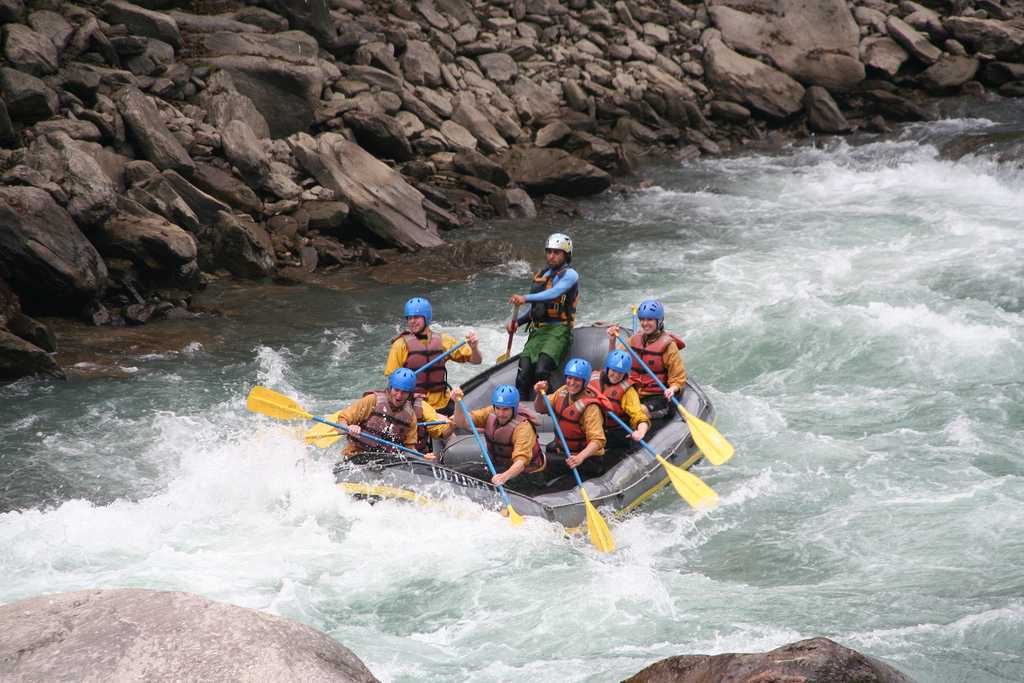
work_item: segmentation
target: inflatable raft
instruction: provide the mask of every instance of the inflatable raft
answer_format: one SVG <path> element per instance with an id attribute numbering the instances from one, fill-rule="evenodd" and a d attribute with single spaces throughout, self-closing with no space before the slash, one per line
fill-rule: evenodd
<path id="1" fill-rule="evenodd" d="M 431 463 L 393 454 L 362 452 L 343 461 L 334 468 L 337 485 L 353 495 L 372 499 L 401 499 L 427 504 L 458 498 L 468 499 L 490 509 L 503 510 L 505 506 L 496 486 L 492 483 L 472 434 L 457 432 L 443 442 L 435 441 L 434 452 L 440 454 L 440 462 Z M 609 447 L 604 457 L 610 465 L 604 475 L 585 480 L 584 485 L 592 503 L 605 514 L 624 515 L 641 504 L 669 482 L 662 466 L 645 449 L 627 447 Z M 564 466 L 564 455 L 548 453 L 548 471 L 552 477 L 527 489 L 512 481 L 505 487 L 518 514 L 540 517 L 571 529 L 581 526 L 585 519 L 584 505 L 573 476 Z M 645 440 L 672 464 L 687 470 L 701 459 L 686 424 L 674 410 L 667 417 L 654 421 Z M 498 384 L 514 384 L 519 356 L 513 356 L 505 362 L 484 371 L 463 384 L 465 406 L 472 410 L 488 405 L 492 391 Z M 585 358 L 596 368 L 602 368 L 607 351 L 606 324 L 575 328 L 571 356 Z M 705 392 L 692 381 L 688 381 L 680 400 L 687 410 L 708 423 L 714 423 L 714 409 Z M 550 418 L 544 414 L 538 432 L 542 446 L 556 439 Z M 561 375 L 550 377 L 551 391 L 562 384 Z"/>

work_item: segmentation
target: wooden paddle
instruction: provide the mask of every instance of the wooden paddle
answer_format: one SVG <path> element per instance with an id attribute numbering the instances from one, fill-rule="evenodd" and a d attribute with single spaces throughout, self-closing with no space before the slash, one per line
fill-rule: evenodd
<path id="1" fill-rule="evenodd" d="M 500 355 L 496 360 L 496 365 L 507 361 L 510 356 L 514 335 L 517 328 L 519 305 L 514 305 L 511 322 L 512 329 L 508 334 L 508 338 L 506 352 Z"/>

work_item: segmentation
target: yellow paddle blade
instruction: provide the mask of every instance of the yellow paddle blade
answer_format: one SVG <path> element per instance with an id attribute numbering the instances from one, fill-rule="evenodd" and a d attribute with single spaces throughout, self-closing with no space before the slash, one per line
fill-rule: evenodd
<path id="1" fill-rule="evenodd" d="M 333 427 L 322 423 L 317 423 L 305 433 L 304 439 L 307 444 L 313 445 L 319 448 L 327 448 L 342 438 L 343 434 Z M 323 419 L 333 422 L 338 422 L 341 410 L 327 416 Z"/>
<path id="2" fill-rule="evenodd" d="M 295 401 L 279 393 L 261 386 L 255 386 L 249 393 L 246 406 L 248 410 L 281 419 L 312 418 L 311 414 L 307 412 Z"/>
<path id="3" fill-rule="evenodd" d="M 680 405 L 678 409 L 688 424 L 695 444 L 713 465 L 722 465 L 734 456 L 734 448 L 720 433 L 715 427 L 693 415 Z"/>
<path id="4" fill-rule="evenodd" d="M 521 525 L 524 521 L 523 517 L 517 513 L 511 505 L 511 504 L 507 506 L 507 516 L 514 527 L 515 526 Z"/>
<path id="5" fill-rule="evenodd" d="M 590 501 L 589 497 L 582 485 L 579 489 L 581 493 L 585 506 L 586 512 L 586 520 L 589 537 L 592 543 L 599 551 L 607 553 L 613 552 L 615 548 L 615 544 L 610 531 L 604 519 Z"/>
<path id="6" fill-rule="evenodd" d="M 699 510 L 708 510 L 717 506 L 719 498 L 717 493 L 697 476 L 681 468 L 670 463 L 660 455 L 656 455 L 658 462 L 662 464 L 673 486 L 679 495 L 692 507 Z"/>
<path id="7" fill-rule="evenodd" d="M 510 357 L 508 353 L 502 353 L 502 354 L 498 356 L 495 362 L 495 364 L 500 364 L 508 360 L 509 356 Z"/>

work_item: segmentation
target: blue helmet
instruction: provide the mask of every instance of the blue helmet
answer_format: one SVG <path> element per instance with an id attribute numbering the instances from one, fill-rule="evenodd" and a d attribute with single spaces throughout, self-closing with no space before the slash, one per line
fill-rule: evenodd
<path id="1" fill-rule="evenodd" d="M 416 389 L 417 379 L 415 374 L 411 369 L 404 368 L 399 368 L 392 372 L 388 379 L 388 384 L 389 388 L 395 389 L 408 392 L 412 392 Z"/>
<path id="2" fill-rule="evenodd" d="M 420 297 L 414 297 L 406 302 L 404 308 L 404 317 L 413 317 L 420 316 L 424 318 L 425 324 L 429 326 L 432 320 L 432 308 L 430 303 L 427 299 Z"/>
<path id="3" fill-rule="evenodd" d="M 607 355 L 604 367 L 607 370 L 612 370 L 626 374 L 628 374 L 632 368 L 632 359 L 627 352 L 620 350 L 613 350 Z"/>
<path id="4" fill-rule="evenodd" d="M 641 303 L 637 310 L 637 317 L 640 319 L 653 319 L 663 323 L 665 315 L 664 307 L 660 301 L 649 299 Z"/>
<path id="5" fill-rule="evenodd" d="M 571 358 L 564 367 L 563 374 L 567 377 L 574 377 L 579 379 L 586 383 L 590 379 L 592 372 L 592 368 L 590 364 L 587 360 L 580 358 Z"/>
<path id="6" fill-rule="evenodd" d="M 514 411 L 517 411 L 520 399 L 520 394 L 518 390 L 515 386 L 507 384 L 503 384 L 496 387 L 492 392 L 491 403 L 493 407 L 510 408 Z"/>

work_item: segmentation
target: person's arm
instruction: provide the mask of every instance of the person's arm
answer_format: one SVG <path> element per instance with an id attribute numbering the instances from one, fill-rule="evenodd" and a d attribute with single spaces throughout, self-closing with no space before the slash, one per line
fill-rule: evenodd
<path id="1" fill-rule="evenodd" d="M 571 467 L 576 467 L 589 457 L 603 454 L 606 441 L 603 425 L 604 418 L 600 408 L 594 404 L 590 404 L 584 411 L 582 418 L 584 430 L 587 440 L 587 444 L 578 454 L 566 459 L 566 464 Z"/>
<path id="2" fill-rule="evenodd" d="M 558 278 L 551 288 L 540 292 L 532 293 L 524 296 L 527 303 L 550 301 L 557 299 L 568 291 L 578 282 L 579 278 L 578 274 L 573 268 L 568 268 Z"/>
<path id="3" fill-rule="evenodd" d="M 454 422 L 448 418 L 439 414 L 427 401 L 423 401 L 421 405 L 421 410 L 423 417 L 423 421 L 428 422 L 443 420 L 446 424 L 433 425 L 426 427 L 427 434 L 433 438 L 443 439 L 450 435 L 454 430 Z"/>
<path id="4" fill-rule="evenodd" d="M 392 344 L 387 358 L 384 373 L 386 377 L 390 376 L 396 369 L 403 367 L 408 357 L 408 348 L 403 338 L 398 338 Z"/>
<path id="5" fill-rule="evenodd" d="M 639 395 L 635 388 L 631 387 L 624 394 L 621 400 L 622 409 L 629 419 L 630 424 L 634 431 L 630 436 L 636 440 L 643 439 L 646 435 L 650 426 L 650 418 L 646 410 L 639 399 Z"/>
<path id="6" fill-rule="evenodd" d="M 541 395 L 542 393 L 547 391 L 548 387 L 548 383 L 542 380 L 536 383 L 534 386 L 535 393 L 534 408 L 537 412 L 543 415 L 547 413 L 547 407 Z M 560 391 L 564 390 L 564 386 L 557 390 L 549 397 L 549 401 L 553 401 Z"/>
<path id="7" fill-rule="evenodd" d="M 352 432 L 356 434 L 361 430 L 360 424 L 370 417 L 376 404 L 376 398 L 374 394 L 368 394 L 350 405 L 338 413 L 338 423 L 343 425 L 349 427 Z"/>
<path id="8" fill-rule="evenodd" d="M 418 452 L 418 428 L 414 420 L 403 439 L 405 447 Z"/>
<path id="9" fill-rule="evenodd" d="M 532 457 L 537 438 L 536 432 L 531 422 L 525 421 L 517 426 L 513 433 L 513 447 L 512 456 L 513 462 L 508 469 L 492 478 L 492 484 L 502 485 L 518 476 L 524 472 Z"/>
<path id="10" fill-rule="evenodd" d="M 674 342 L 670 342 L 663 353 L 663 362 L 666 368 L 668 379 L 668 388 L 672 390 L 674 394 L 678 395 L 679 391 L 685 386 L 687 376 L 681 353 Z"/>
<path id="11" fill-rule="evenodd" d="M 618 339 L 621 329 L 619 325 L 612 325 L 606 330 L 609 337 L 608 350 L 609 353 L 615 350 Z"/>
<path id="12" fill-rule="evenodd" d="M 476 365 L 482 363 L 482 356 L 479 350 L 478 335 L 472 330 L 465 336 L 468 343 L 452 353 L 448 359 L 454 362 L 467 363 Z M 445 334 L 442 338 L 442 346 L 444 351 L 447 351 L 459 343 L 455 338 Z"/>

